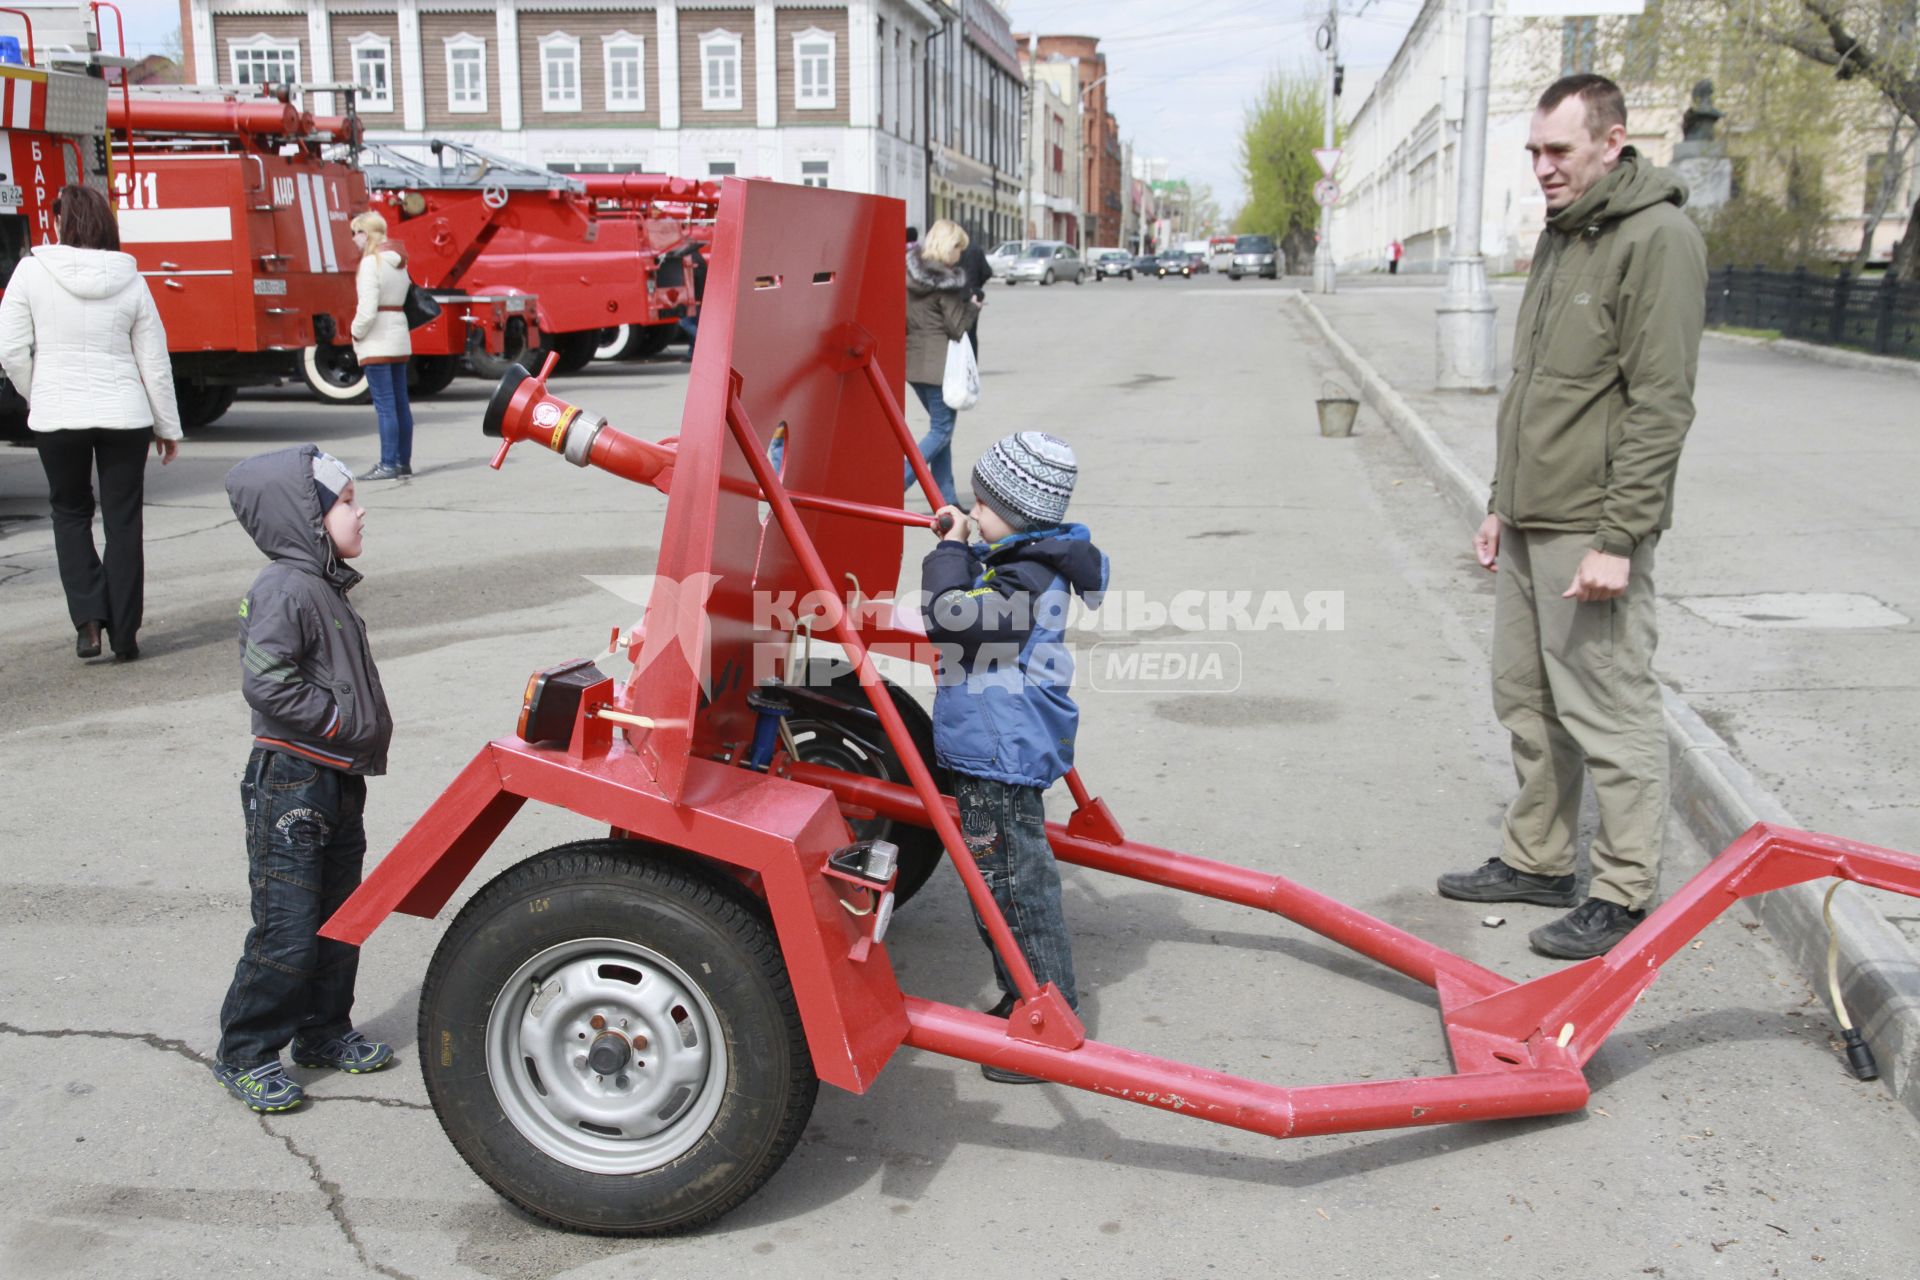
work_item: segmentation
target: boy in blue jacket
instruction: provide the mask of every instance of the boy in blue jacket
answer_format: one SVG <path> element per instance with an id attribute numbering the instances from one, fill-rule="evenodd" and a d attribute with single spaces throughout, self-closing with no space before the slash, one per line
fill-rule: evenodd
<path id="1" fill-rule="evenodd" d="M 941 648 L 940 679 L 933 711 L 936 758 L 952 773 L 963 837 L 1039 984 L 1053 983 L 1077 1010 L 1077 993 L 1056 865 L 1045 835 L 1043 792 L 1071 768 L 1079 713 L 1071 695 L 1073 657 L 1063 641 L 1072 593 L 1095 603 L 1107 584 L 1108 564 L 1083 525 L 1064 522 L 1078 470 L 1072 448 L 1054 436 L 1026 431 L 1000 440 L 979 460 L 972 474 L 973 520 L 984 542 L 967 543 L 968 515 L 951 506 L 940 509 L 950 525 L 922 564 L 923 618 L 929 638 Z M 1015 985 L 996 953 L 993 964 L 1003 997 L 989 1012 L 1001 1018 L 1011 1013 L 1017 998 Z M 981 1072 L 996 1083 L 1033 1083 L 1037 1078 L 985 1064 Z M 975 912 L 982 941 L 992 942 Z"/>
<path id="2" fill-rule="evenodd" d="M 364 512 L 355 501 L 353 476 L 344 464 L 311 444 L 248 458 L 227 474 L 226 489 L 235 515 L 269 560 L 238 607 L 242 694 L 252 709 L 253 747 L 241 785 L 254 921 L 223 1006 L 214 1074 L 227 1091 L 256 1112 L 282 1112 L 301 1105 L 303 1088 L 285 1074 L 278 1054 L 291 1042 L 295 1064 L 359 1074 L 384 1068 L 394 1060 L 391 1046 L 368 1039 L 350 1025 L 359 948 L 316 936 L 318 929 L 359 885 L 367 843 L 363 819 L 367 776 L 384 773 L 393 724 L 361 619 L 346 597 L 362 576 L 345 563 L 362 553 Z"/>

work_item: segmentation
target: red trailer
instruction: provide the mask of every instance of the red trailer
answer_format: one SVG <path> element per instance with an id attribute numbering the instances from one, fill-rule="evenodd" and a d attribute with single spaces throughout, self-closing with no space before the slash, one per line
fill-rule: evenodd
<path id="1" fill-rule="evenodd" d="M 528 800 L 580 815 L 586 835 L 507 868 L 466 902 L 442 938 L 423 982 L 417 1046 L 430 1100 L 456 1150 L 501 1195 L 557 1225 L 604 1233 L 649 1234 L 691 1229 L 741 1204 L 783 1163 L 806 1126 L 820 1081 L 863 1093 L 902 1046 L 1013 1070 L 1116 1099 L 1281 1138 L 1562 1113 L 1587 1104 L 1586 1063 L 1687 940 L 1740 898 L 1829 876 L 1920 897 L 1920 859 L 1827 836 L 1756 826 L 1606 954 L 1519 984 L 1286 878 L 1132 840 L 1074 771 L 1072 817 L 1046 831 L 1063 861 L 1280 915 L 1433 989 L 1454 1071 L 1397 1079 L 1281 1087 L 1094 1041 L 1055 986 L 1039 987 L 965 845 L 917 703 L 876 674 L 875 651 L 936 663 L 914 613 L 892 607 L 904 532 L 931 522 L 899 506 L 903 456 L 930 502 L 940 500 L 900 408 L 904 365 L 903 208 L 896 200 L 730 179 L 724 185 L 707 306 L 677 438 L 649 443 L 554 395 L 544 378 L 510 370 L 486 412 L 500 462 L 517 441 L 668 493 L 665 527 L 646 621 L 600 656 L 544 667 L 526 683 L 515 730 L 485 745 L 321 931 L 358 945 L 394 910 L 431 919 Z M 903 993 L 885 945 L 894 906 L 943 858 L 952 865 L 1019 994 L 1007 1017 Z M 816 629 L 845 649 L 851 670 L 822 684 L 803 647 Z M 754 608 L 759 593 L 820 602 L 804 620 Z M 634 664 L 623 681 L 600 670 L 609 652 Z M 1874 1069 L 1863 1044 L 1850 1057 L 1863 1079 Z M 779 471 L 766 453 L 776 434 L 787 438 Z"/>
<path id="2" fill-rule="evenodd" d="M 325 149 L 357 140 L 359 124 L 349 117 L 323 124 L 282 97 L 140 95 L 112 101 L 107 112 L 119 167 L 115 179 L 122 242 L 149 281 L 167 331 L 183 425 L 205 426 L 227 412 L 239 387 L 272 384 L 296 375 L 303 350 L 343 334 L 353 315 L 355 251 L 347 221 L 367 204 L 364 179 L 351 165 L 328 157 Z"/>

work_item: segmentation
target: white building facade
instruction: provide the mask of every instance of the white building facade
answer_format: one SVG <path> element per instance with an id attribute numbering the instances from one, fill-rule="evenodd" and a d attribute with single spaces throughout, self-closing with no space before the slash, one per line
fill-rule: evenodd
<path id="1" fill-rule="evenodd" d="M 1082 115 L 1077 109 L 1076 68 L 1067 61 L 1031 63 L 1026 158 L 1027 208 L 1023 238 L 1062 240 L 1081 248 L 1082 205 L 1081 180 Z"/>
<path id="2" fill-rule="evenodd" d="M 355 81 L 362 86 L 357 106 L 373 136 L 447 138 L 560 170 L 669 173 L 692 177 L 750 176 L 892 196 L 906 201 L 908 223 L 924 226 L 927 184 L 924 82 L 928 38 L 941 27 L 941 14 L 922 0 L 845 0 L 840 4 L 689 0 L 183 0 L 192 79 L 201 84 Z"/>

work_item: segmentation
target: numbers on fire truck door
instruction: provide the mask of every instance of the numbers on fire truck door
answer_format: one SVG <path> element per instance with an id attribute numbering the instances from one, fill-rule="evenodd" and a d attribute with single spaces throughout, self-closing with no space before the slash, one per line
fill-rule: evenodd
<path id="1" fill-rule="evenodd" d="M 114 185 L 120 210 L 156 209 L 160 207 L 157 188 L 157 174 L 149 170 L 129 176 L 125 171 L 117 172 L 114 176 Z"/>

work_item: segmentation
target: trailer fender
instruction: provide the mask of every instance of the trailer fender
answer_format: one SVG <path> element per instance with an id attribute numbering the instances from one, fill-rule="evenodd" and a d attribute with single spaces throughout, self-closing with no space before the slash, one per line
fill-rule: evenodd
<path id="1" fill-rule="evenodd" d="M 742 871 L 765 902 L 780 942 L 819 1078 L 853 1092 L 864 1092 L 908 1033 L 905 1004 L 884 945 L 869 942 L 873 915 L 855 915 L 831 879 L 821 874 L 827 855 L 849 838 L 835 798 L 822 789 L 707 761 L 690 773 L 684 801 L 677 805 L 660 796 L 638 755 L 628 751 L 588 760 L 502 738 L 483 748 L 319 932 L 322 936 L 360 946 L 394 911 L 430 919 L 445 905 L 526 801 L 535 800 L 592 818 L 641 841 L 657 842 Z"/>

